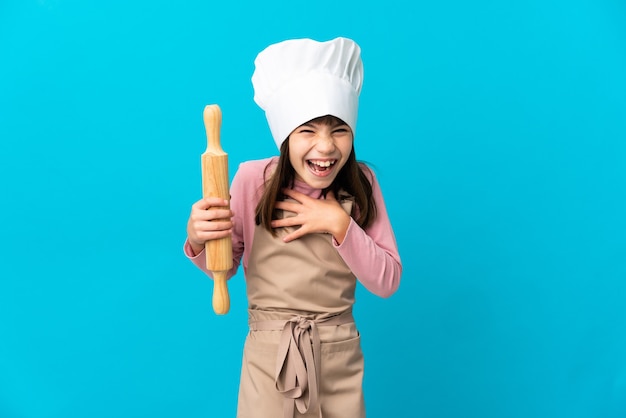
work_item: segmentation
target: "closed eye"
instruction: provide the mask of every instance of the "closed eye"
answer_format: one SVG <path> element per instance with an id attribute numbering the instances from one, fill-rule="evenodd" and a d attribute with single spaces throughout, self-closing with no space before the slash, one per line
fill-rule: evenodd
<path id="1" fill-rule="evenodd" d="M 333 130 L 333 133 L 349 133 L 349 129 L 345 127 L 341 127 Z"/>

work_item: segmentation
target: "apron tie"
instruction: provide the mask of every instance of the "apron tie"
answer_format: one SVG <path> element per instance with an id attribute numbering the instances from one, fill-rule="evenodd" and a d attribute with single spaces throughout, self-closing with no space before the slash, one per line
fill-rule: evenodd
<path id="1" fill-rule="evenodd" d="M 321 343 L 316 323 L 308 318 L 297 316 L 286 322 L 283 328 L 278 349 L 275 379 L 276 388 L 285 398 L 284 418 L 293 418 L 294 405 L 301 414 L 319 407 L 319 385 L 318 376 L 320 369 Z"/>
<path id="2" fill-rule="evenodd" d="M 282 330 L 277 355 L 275 378 L 276 389 L 284 396 L 284 418 L 294 418 L 295 408 L 302 414 L 317 409 L 321 418 L 321 409 L 319 405 L 319 397 L 320 385 L 319 378 L 321 367 L 321 342 L 317 326 L 325 326 L 338 325 L 353 322 L 352 311 L 348 310 L 339 315 L 327 318 L 316 320 L 301 315 L 297 315 L 287 320 L 274 320 L 256 321 L 250 324 L 252 330 Z"/>

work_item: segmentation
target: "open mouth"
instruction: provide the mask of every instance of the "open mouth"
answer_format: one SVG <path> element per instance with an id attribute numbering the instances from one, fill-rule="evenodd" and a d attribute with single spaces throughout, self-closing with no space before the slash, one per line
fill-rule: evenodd
<path id="1" fill-rule="evenodd" d="M 307 164 L 314 173 L 322 174 L 331 171 L 333 166 L 338 160 L 307 160 Z"/>

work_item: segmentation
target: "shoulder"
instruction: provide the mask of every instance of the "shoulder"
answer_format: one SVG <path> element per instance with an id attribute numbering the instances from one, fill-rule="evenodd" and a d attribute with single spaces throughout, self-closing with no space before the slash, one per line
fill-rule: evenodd
<path id="1" fill-rule="evenodd" d="M 236 177 L 250 181 L 256 180 L 264 181 L 267 169 L 276 164 L 278 157 L 270 157 L 262 159 L 255 160 L 251 160 L 240 163 L 237 170 Z"/>
<path id="2" fill-rule="evenodd" d="M 251 210 L 253 210 L 261 196 L 266 181 L 268 170 L 274 164 L 278 157 L 255 160 L 251 160 L 240 163 L 231 183 L 230 192 L 232 201 L 244 205 Z"/>
<path id="3" fill-rule="evenodd" d="M 373 170 L 370 166 L 363 162 L 359 162 L 358 165 L 362 172 L 372 185 L 376 183 L 377 183 L 376 175 L 375 174 Z"/>

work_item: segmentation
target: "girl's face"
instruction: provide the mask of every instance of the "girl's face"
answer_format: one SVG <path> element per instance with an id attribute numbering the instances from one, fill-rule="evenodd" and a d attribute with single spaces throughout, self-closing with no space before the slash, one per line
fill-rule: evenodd
<path id="1" fill-rule="evenodd" d="M 352 150 L 353 142 L 353 134 L 350 127 L 337 118 L 323 118 L 310 121 L 296 128 L 289 136 L 289 160 L 295 171 L 297 180 L 304 181 L 311 187 L 321 189 L 329 187 L 332 183 L 341 169 L 345 164 Z"/>

